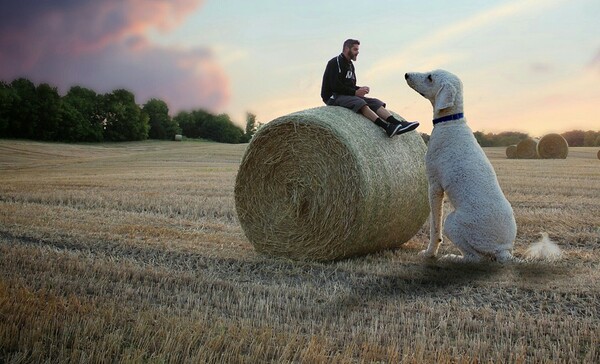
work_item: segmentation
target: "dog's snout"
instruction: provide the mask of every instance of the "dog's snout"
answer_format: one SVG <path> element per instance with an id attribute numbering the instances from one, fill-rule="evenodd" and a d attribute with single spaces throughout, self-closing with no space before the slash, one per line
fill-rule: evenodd
<path id="1" fill-rule="evenodd" d="M 407 73 L 405 73 L 405 79 L 408 80 L 409 76 L 409 74 Z"/>

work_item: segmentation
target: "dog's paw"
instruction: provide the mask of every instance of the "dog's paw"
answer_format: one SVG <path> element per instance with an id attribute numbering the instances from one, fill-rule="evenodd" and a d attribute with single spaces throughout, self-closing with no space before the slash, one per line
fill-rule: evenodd
<path id="1" fill-rule="evenodd" d="M 418 255 L 420 258 L 427 259 L 431 259 L 436 257 L 436 254 L 432 251 L 426 249 L 419 252 Z"/>

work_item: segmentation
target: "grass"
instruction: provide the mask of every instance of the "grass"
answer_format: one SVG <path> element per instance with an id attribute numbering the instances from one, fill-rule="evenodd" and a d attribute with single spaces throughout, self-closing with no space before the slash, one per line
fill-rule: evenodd
<path id="1" fill-rule="evenodd" d="M 600 165 L 595 148 L 571 148 L 567 160 L 507 160 L 504 148 L 485 149 L 518 219 L 517 256 L 545 230 L 563 249 L 566 257 L 558 263 L 530 263 L 510 265 L 461 265 L 420 261 L 416 255 L 426 245 L 428 225 L 400 249 L 333 263 L 301 263 L 257 254 L 244 236 L 236 218 L 232 188 L 244 145 L 182 142 L 151 142 L 87 145 L 72 145 L 0 140 L 0 362 L 15 363 L 46 362 L 203 362 L 210 363 L 305 362 L 309 363 L 424 362 L 457 363 L 490 362 L 598 362 L 600 358 Z M 457 252 L 453 246 L 445 244 L 442 252 Z"/>

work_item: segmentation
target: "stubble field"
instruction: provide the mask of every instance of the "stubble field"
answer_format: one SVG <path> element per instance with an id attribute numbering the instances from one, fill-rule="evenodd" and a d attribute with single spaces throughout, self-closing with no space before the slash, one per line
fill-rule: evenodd
<path id="1" fill-rule="evenodd" d="M 290 362 L 318 363 L 407 362 L 467 363 L 474 362 L 600 362 L 600 165 L 595 148 L 572 148 L 567 160 L 506 160 L 503 147 L 486 149 L 504 191 L 515 211 L 518 227 L 515 254 L 519 255 L 545 231 L 564 249 L 564 258 L 556 263 L 460 265 L 419 260 L 417 253 L 426 246 L 428 225 L 400 249 L 333 263 L 296 262 L 257 254 L 244 236 L 235 214 L 233 188 L 238 165 L 246 145 L 228 145 L 204 142 L 151 142 L 87 145 L 72 145 L 0 140 L 0 363 L 65 362 L 183 362 L 228 363 Z M 458 253 L 455 247 L 445 244 L 442 253 Z"/>

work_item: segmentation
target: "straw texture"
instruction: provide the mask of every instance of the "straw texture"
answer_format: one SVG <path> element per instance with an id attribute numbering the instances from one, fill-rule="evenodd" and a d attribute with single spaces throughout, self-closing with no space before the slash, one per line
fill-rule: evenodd
<path id="1" fill-rule="evenodd" d="M 547 134 L 540 139 L 537 146 L 537 151 L 540 158 L 547 159 L 566 159 L 568 155 L 569 149 L 568 142 L 559 134 Z"/>
<path id="2" fill-rule="evenodd" d="M 383 130 L 361 115 L 344 108 L 328 106 L 305 110 L 278 118 L 265 125 L 255 134 L 244 155 L 236 178 L 235 191 L 236 212 L 245 234 L 258 252 L 295 259 L 325 261 L 345 258 L 400 246 L 416 234 L 429 214 L 424 158 L 426 147 L 420 135 L 415 131 L 388 139 Z"/>
<path id="3" fill-rule="evenodd" d="M 517 143 L 517 157 L 520 159 L 534 159 L 539 158 L 537 153 L 537 149 L 538 139 L 531 138 L 527 138 Z"/>
<path id="4" fill-rule="evenodd" d="M 506 155 L 508 159 L 514 159 L 518 158 L 517 150 L 517 146 L 515 145 L 511 145 L 506 148 Z"/>

